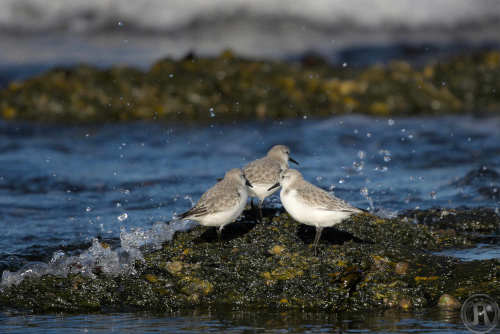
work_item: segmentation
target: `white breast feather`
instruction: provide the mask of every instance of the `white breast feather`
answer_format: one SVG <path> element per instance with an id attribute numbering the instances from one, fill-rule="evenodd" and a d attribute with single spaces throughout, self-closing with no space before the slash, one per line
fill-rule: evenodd
<path id="1" fill-rule="evenodd" d="M 351 215 L 351 212 L 335 211 L 322 209 L 307 205 L 299 196 L 295 190 L 290 190 L 286 193 L 283 189 L 280 194 L 281 200 L 283 205 L 289 214 L 297 221 L 304 224 L 319 227 L 326 227 L 338 224 Z"/>

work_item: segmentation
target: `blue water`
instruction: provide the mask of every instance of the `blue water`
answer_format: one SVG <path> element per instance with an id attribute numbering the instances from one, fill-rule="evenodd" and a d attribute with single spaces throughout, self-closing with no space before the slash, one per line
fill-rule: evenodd
<path id="1" fill-rule="evenodd" d="M 0 323 L 3 323 L 3 329 L 9 333 L 137 333 L 157 333 L 161 332 L 178 333 L 195 333 L 206 332 L 221 333 L 321 333 L 364 333 L 369 332 L 386 333 L 390 332 L 405 333 L 468 333 L 459 316 L 456 312 L 444 312 L 435 309 L 413 314 L 402 312 L 389 311 L 371 314 L 339 314 L 296 312 L 234 312 L 230 310 L 218 310 L 201 314 L 196 312 L 167 315 L 135 314 L 127 313 L 96 315 L 29 315 L 12 313 L 0 315 Z"/>
<path id="2" fill-rule="evenodd" d="M 439 207 L 489 207 L 497 210 L 500 206 L 500 118 L 446 117 L 381 119 L 357 116 L 318 120 L 305 119 L 284 121 L 219 123 L 194 125 L 137 123 L 94 126 L 62 126 L 0 122 L 0 228 L 3 236 L 0 240 L 0 272 L 7 269 L 12 271 L 34 261 L 48 262 L 55 251 L 62 250 L 67 254 L 76 254 L 88 248 L 93 238 L 98 237 L 117 243 L 121 229 L 129 231 L 134 228 L 150 229 L 155 221 L 169 221 L 174 214 L 185 210 L 228 169 L 241 166 L 262 155 L 274 144 L 287 144 L 291 149 L 292 157 L 300 162 L 299 168 L 307 179 L 355 205 L 386 216 L 391 216 L 409 209 Z M 36 316 L 2 313 L 0 317 L 0 325 L 12 332 L 28 332 L 41 333 L 57 331 L 122 332 L 127 326 L 145 331 L 171 330 L 183 333 L 205 330 L 235 332 L 259 332 L 268 325 L 261 319 L 245 324 L 206 314 L 157 317 L 124 314 L 91 316 Z M 360 325 L 350 330 L 441 332 L 462 330 L 461 324 L 450 326 L 441 320 L 412 314 L 380 326 L 385 316 L 368 323 L 351 320 Z M 329 320 L 316 322 L 305 319 L 294 328 L 285 323 L 268 332 L 310 332 L 333 329 Z M 481 258 L 483 251 L 477 253 L 449 253 L 465 260 Z M 495 258 L 500 248 L 497 241 L 493 246 L 484 246 Z M 275 196 L 264 203 L 268 206 L 280 206 L 279 198 Z"/>
<path id="3" fill-rule="evenodd" d="M 143 227 L 148 228 L 156 221 L 169 221 L 173 215 L 189 208 L 199 196 L 230 168 L 241 166 L 265 153 L 272 144 L 281 143 L 291 146 L 292 156 L 301 163 L 299 167 L 307 179 L 360 207 L 391 214 L 414 208 L 476 206 L 498 208 L 500 204 L 500 118 L 478 118 L 465 117 L 391 120 L 360 117 L 343 117 L 324 120 L 307 120 L 277 121 L 265 123 L 207 124 L 196 126 L 140 123 L 86 127 L 65 127 L 42 125 L 0 123 L 0 224 L 4 237 L 0 239 L 0 271 L 7 267 L 14 269 L 29 260 L 47 260 L 56 249 L 86 248 L 91 239 L 97 236 L 109 239 L 117 238 L 121 228 Z M 279 197 L 267 199 L 267 205 L 279 205 Z"/>

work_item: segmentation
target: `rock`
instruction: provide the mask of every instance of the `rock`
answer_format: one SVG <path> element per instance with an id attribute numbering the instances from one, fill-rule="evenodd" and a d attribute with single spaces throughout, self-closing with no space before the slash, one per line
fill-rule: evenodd
<path id="1" fill-rule="evenodd" d="M 443 309 L 457 309 L 461 308 L 461 303 L 454 297 L 448 294 L 444 294 L 439 298 L 438 302 L 438 306 Z"/>
<path id="2" fill-rule="evenodd" d="M 377 116 L 393 116 L 482 112 L 496 113 L 500 112 L 500 94 L 491 93 L 500 90 L 500 66 L 490 60 L 500 57 L 499 51 L 481 52 L 431 63 L 421 68 L 415 68 L 404 62 L 393 62 L 386 66 L 376 65 L 361 69 L 352 68 L 347 72 L 343 68 L 330 65 L 321 58 L 314 55 L 304 57 L 302 64 L 273 61 L 259 61 L 239 58 L 228 50 L 216 58 L 190 57 L 178 60 L 164 59 L 158 61 L 147 71 L 126 67 L 104 69 L 83 65 L 67 68 L 58 68 L 22 82 L 13 82 L 0 92 L 0 117 L 6 120 L 34 120 L 46 122 L 78 123 L 119 122 L 136 120 L 193 121 L 210 122 L 245 119 L 278 119 L 302 117 L 296 110 L 307 110 L 308 117 L 326 117 L 339 114 L 358 113 Z M 234 101 L 240 101 L 236 107 Z"/>
<path id="3" fill-rule="evenodd" d="M 394 270 L 396 274 L 400 275 L 404 275 L 407 273 L 409 265 L 407 262 L 398 262 L 397 264 L 396 262 L 395 268 Z"/>
<path id="4" fill-rule="evenodd" d="M 60 277 L 48 275 L 37 278 L 27 278 L 17 285 L 3 286 L 0 292 L 0 309 L 10 308 L 29 309 L 37 313 L 54 312 L 94 312 L 125 309 L 161 312 L 169 312 L 196 307 L 229 306 L 233 309 L 247 310 L 269 308 L 311 310 L 325 310 L 331 312 L 371 310 L 385 308 L 415 309 L 436 305 L 454 305 L 446 294 L 463 302 L 471 293 L 485 293 L 496 297 L 500 296 L 500 263 L 498 259 L 469 262 L 461 262 L 452 258 L 433 255 L 433 251 L 456 245 L 469 237 L 465 231 L 474 230 L 476 222 L 487 216 L 490 222 L 481 227 L 499 228 L 489 210 L 445 210 L 454 214 L 441 215 L 443 210 L 429 210 L 425 212 L 411 212 L 412 216 L 384 219 L 368 214 L 361 214 L 353 217 L 334 228 L 324 229 L 317 254 L 309 247 L 314 237 L 314 228 L 299 224 L 284 213 L 265 219 L 265 223 L 242 222 L 229 225 L 224 229 L 223 244 L 219 244 L 212 228 L 198 226 L 189 231 L 176 233 L 172 241 L 164 244 L 161 249 L 144 253 L 144 261 L 136 262 L 134 274 L 110 276 L 103 271 L 95 272 L 93 278 L 79 274 Z M 457 224 L 446 223 L 449 229 L 457 228 L 455 235 L 443 243 L 440 235 L 434 233 L 426 220 L 439 222 L 447 217 L 469 217 Z M 413 215 L 426 218 L 417 224 L 413 223 Z"/>
<path id="5" fill-rule="evenodd" d="M 285 249 L 283 246 L 279 245 L 276 245 L 272 247 L 269 251 L 270 254 L 274 255 L 278 255 L 282 253 Z"/>
<path id="6" fill-rule="evenodd" d="M 166 268 L 169 273 L 173 275 L 175 275 L 179 273 L 183 268 L 183 263 L 179 261 L 172 261 L 174 262 L 169 262 L 166 264 Z"/>
<path id="7" fill-rule="evenodd" d="M 410 300 L 406 298 L 402 298 L 399 303 L 399 307 L 404 310 L 409 310 L 412 306 L 411 300 Z"/>

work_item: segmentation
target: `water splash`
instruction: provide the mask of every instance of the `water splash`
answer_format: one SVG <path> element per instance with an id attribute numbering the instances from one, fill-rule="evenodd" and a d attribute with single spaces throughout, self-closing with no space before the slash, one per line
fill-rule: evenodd
<path id="1" fill-rule="evenodd" d="M 372 197 L 369 196 L 369 191 L 367 187 L 363 187 L 362 189 L 361 187 L 360 194 L 368 201 L 369 205 L 369 211 L 372 212 L 375 210 L 375 209 Z"/>
<path id="2" fill-rule="evenodd" d="M 128 214 L 126 213 L 124 213 L 120 215 L 116 218 L 120 221 L 120 222 L 125 220 L 128 219 Z"/>
<path id="3" fill-rule="evenodd" d="M 215 117 L 216 115 L 214 111 L 214 108 L 210 107 L 212 108 L 209 108 L 209 113 L 211 118 Z"/>
<path id="4" fill-rule="evenodd" d="M 20 270 L 13 272 L 6 270 L 2 273 L 0 288 L 17 285 L 27 278 L 37 278 L 48 274 L 65 277 L 70 274 L 79 274 L 88 277 L 96 278 L 96 272 L 111 276 L 126 275 L 136 275 L 135 265 L 137 261 L 144 261 L 143 251 L 160 248 L 163 243 L 171 240 L 177 231 L 185 231 L 192 227 L 192 223 L 175 220 L 168 223 L 156 222 L 151 229 L 138 228 L 128 232 L 125 228 L 121 228 L 120 239 L 120 247 L 113 249 L 109 245 L 94 238 L 90 247 L 80 255 L 72 256 L 60 250 L 56 251 L 48 263 L 34 262 L 23 266 Z"/>

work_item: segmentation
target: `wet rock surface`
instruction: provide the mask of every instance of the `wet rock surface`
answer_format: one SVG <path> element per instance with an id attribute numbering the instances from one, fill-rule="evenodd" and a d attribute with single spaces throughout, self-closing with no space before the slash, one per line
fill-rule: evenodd
<path id="1" fill-rule="evenodd" d="M 215 229 L 198 226 L 189 231 L 176 233 L 172 241 L 164 244 L 162 248 L 145 254 L 144 261 L 137 261 L 134 274 L 110 277 L 103 270 L 95 269 L 93 278 L 79 274 L 62 277 L 47 275 L 40 278 L 27 278 L 17 285 L 4 286 L 0 293 L 1 308 L 14 308 L 39 312 L 102 312 L 118 310 L 144 310 L 160 312 L 191 308 L 229 306 L 233 309 L 299 309 L 337 311 L 352 311 L 385 308 L 411 309 L 441 305 L 452 307 L 474 293 L 486 293 L 495 298 L 500 298 L 500 263 L 499 259 L 465 262 L 449 257 L 433 255 L 433 251 L 451 247 L 472 245 L 471 231 L 489 234 L 497 233 L 500 226 L 500 218 L 495 212 L 485 209 L 470 210 L 433 210 L 408 213 L 393 219 L 384 219 L 368 214 L 358 215 L 334 228 L 325 229 L 315 257 L 311 244 L 315 229 L 294 222 L 286 213 L 264 212 L 267 218 L 261 223 L 256 223 L 250 211 L 241 222 L 226 226 L 223 233 L 223 244 L 218 244 Z"/>
<path id="2" fill-rule="evenodd" d="M 23 82 L 13 82 L 0 92 L 0 118 L 74 123 L 140 120 L 175 120 L 192 121 L 252 119 L 277 119 L 303 117 L 325 117 L 338 114 L 359 113 L 378 116 L 471 113 L 499 113 L 500 106 L 500 53 L 495 51 L 459 56 L 417 68 L 405 62 L 393 62 L 386 66 L 373 66 L 366 68 L 334 67 L 323 61 L 310 61 L 306 59 L 301 63 L 291 63 L 242 59 L 227 51 L 215 58 L 201 58 L 191 55 L 181 60 L 162 59 L 145 72 L 133 68 L 117 67 L 105 70 L 83 65 L 67 69 L 56 69 Z"/>

